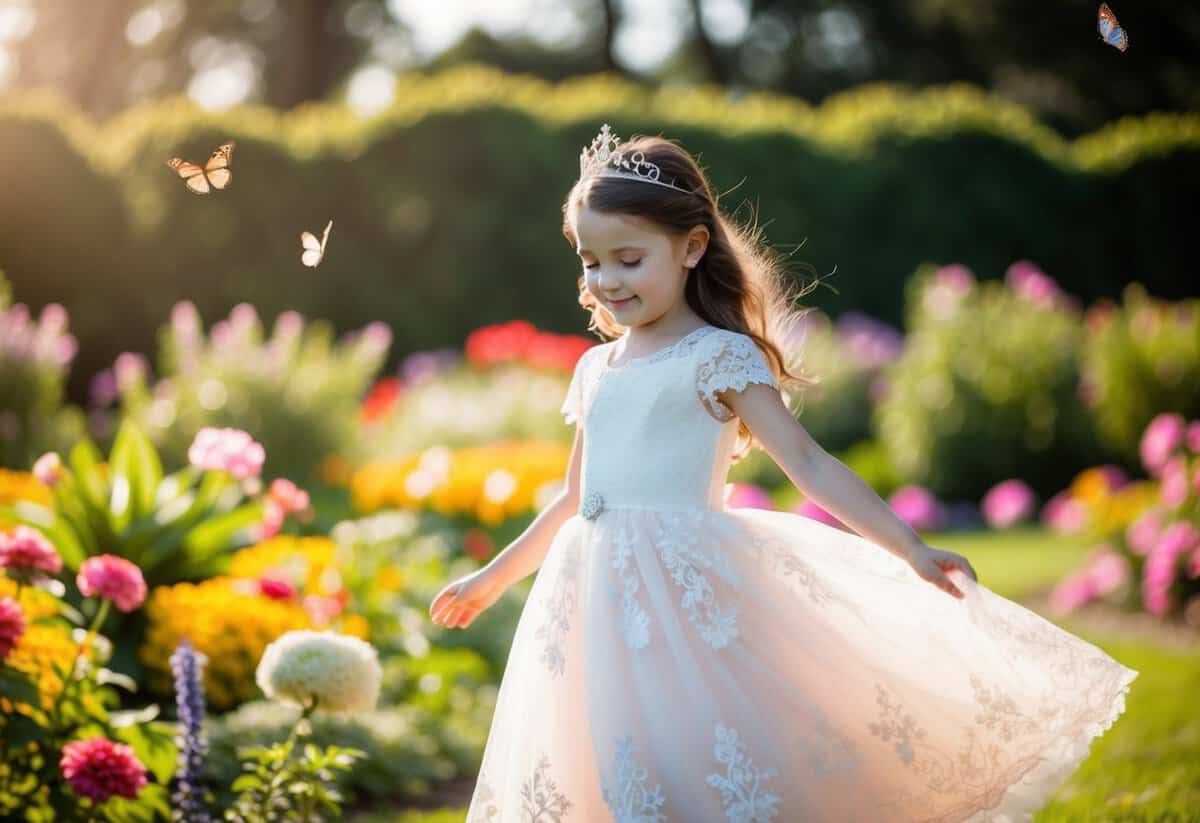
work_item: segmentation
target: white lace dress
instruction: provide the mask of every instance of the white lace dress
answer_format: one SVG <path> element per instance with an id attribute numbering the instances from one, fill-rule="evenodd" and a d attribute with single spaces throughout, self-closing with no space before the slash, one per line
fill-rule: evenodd
<path id="1" fill-rule="evenodd" d="M 723 507 L 724 487 L 737 432 L 736 420 L 715 392 L 758 382 L 778 386 L 751 337 L 706 325 L 656 353 L 611 367 L 612 342 L 592 347 L 577 364 L 562 411 L 585 428 L 580 509 L 556 533 L 517 624 L 467 821 L 544 823 L 776 821 L 780 823 L 1027 820 L 1087 756 L 1091 742 L 1123 712 L 1129 684 L 1139 674 L 1078 637 L 954 570 L 951 577 L 967 596 L 959 601 L 917 576 L 905 562 L 867 540 L 797 514 Z"/>

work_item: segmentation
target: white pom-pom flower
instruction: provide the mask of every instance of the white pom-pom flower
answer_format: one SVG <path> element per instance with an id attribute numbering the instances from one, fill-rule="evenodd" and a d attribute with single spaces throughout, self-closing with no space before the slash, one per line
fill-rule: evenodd
<path id="1" fill-rule="evenodd" d="M 382 672 L 375 647 L 359 638 L 328 631 L 294 630 L 285 633 L 267 646 L 257 667 L 256 682 L 268 698 L 305 706 L 315 700 L 316 708 L 330 712 L 351 712 L 369 710 L 375 707 L 380 689 Z"/>

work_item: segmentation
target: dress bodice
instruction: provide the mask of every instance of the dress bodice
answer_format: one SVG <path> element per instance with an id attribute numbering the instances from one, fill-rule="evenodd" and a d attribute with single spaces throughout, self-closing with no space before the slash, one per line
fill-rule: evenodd
<path id="1" fill-rule="evenodd" d="M 581 473 L 581 513 L 590 519 L 601 508 L 701 508 L 723 510 L 726 477 L 737 436 L 736 416 L 716 395 L 729 387 L 739 391 L 752 382 L 779 386 L 751 336 L 710 325 L 697 328 L 663 349 L 616 366 L 609 364 L 616 341 L 594 346 L 579 358 L 561 409 L 567 421 L 585 427 Z"/>

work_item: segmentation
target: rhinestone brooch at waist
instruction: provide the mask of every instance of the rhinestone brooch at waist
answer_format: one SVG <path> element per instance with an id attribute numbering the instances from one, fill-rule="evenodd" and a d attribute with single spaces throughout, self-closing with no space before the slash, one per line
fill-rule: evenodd
<path id="1" fill-rule="evenodd" d="M 580 507 L 580 512 L 581 516 L 588 520 L 595 520 L 599 515 L 603 509 L 603 499 L 598 492 L 591 492 L 585 496 Z"/>

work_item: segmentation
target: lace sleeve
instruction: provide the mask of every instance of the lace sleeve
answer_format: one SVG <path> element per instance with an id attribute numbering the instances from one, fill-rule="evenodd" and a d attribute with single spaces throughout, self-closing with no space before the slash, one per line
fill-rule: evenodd
<path id="1" fill-rule="evenodd" d="M 730 388 L 740 393 L 749 383 L 763 383 L 779 389 L 779 383 L 771 371 L 764 356 L 752 338 L 743 334 L 734 333 L 715 335 L 717 341 L 708 347 L 698 365 L 696 375 L 696 388 L 701 401 L 711 416 L 723 423 L 735 417 L 734 412 L 717 397 L 717 393 Z"/>
<path id="2" fill-rule="evenodd" d="M 589 349 L 581 355 L 577 361 L 562 404 L 559 411 L 564 415 L 565 422 L 569 425 L 576 423 L 582 415 L 584 372 L 593 349 Z"/>

